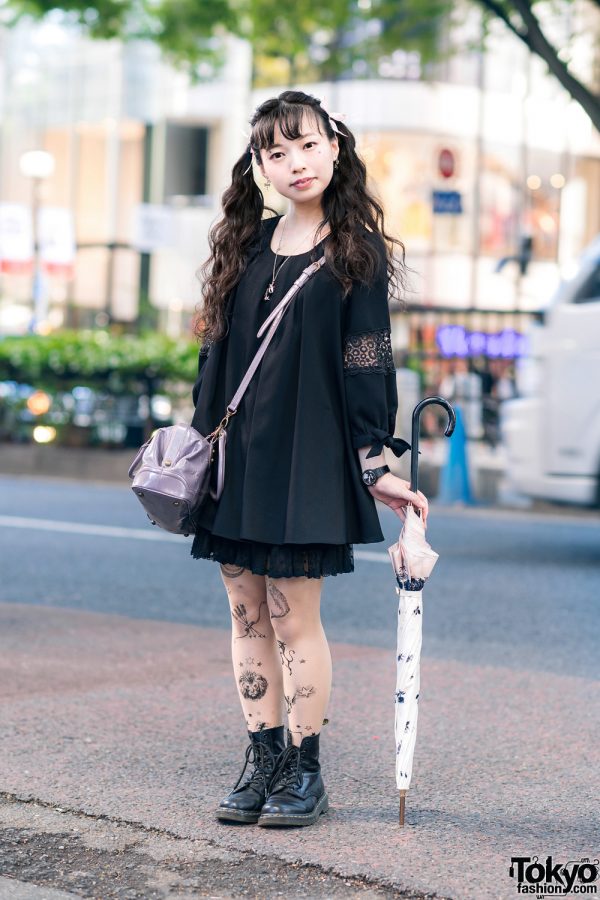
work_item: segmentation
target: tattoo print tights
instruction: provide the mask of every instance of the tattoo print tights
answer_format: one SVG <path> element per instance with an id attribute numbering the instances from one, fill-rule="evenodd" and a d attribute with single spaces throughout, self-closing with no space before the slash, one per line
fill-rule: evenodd
<path id="1" fill-rule="evenodd" d="M 323 579 L 301 577 L 273 579 L 230 564 L 220 564 L 222 578 L 228 595 L 232 620 L 232 660 L 239 695 L 248 730 L 256 731 L 277 726 L 284 722 L 284 708 L 294 744 L 299 745 L 303 736 L 320 733 L 331 691 L 332 667 L 330 651 L 320 618 L 320 598 Z"/>

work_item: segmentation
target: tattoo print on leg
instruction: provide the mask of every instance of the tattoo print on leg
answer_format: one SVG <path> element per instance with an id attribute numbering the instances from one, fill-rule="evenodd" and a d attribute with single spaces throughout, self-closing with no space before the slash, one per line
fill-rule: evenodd
<path id="1" fill-rule="evenodd" d="M 264 638 L 267 636 L 260 632 L 254 627 L 260 619 L 262 606 L 267 604 L 267 600 L 262 600 L 259 606 L 257 618 L 251 622 L 247 613 L 246 607 L 243 603 L 239 603 L 231 612 L 232 616 L 244 627 L 244 634 L 237 636 L 236 640 L 248 637 L 257 637 Z"/>
<path id="2" fill-rule="evenodd" d="M 240 676 L 238 680 L 242 696 L 246 699 L 254 701 L 262 699 L 264 697 L 268 687 L 267 679 L 260 673 L 250 670 L 245 670 Z"/>
<path id="3" fill-rule="evenodd" d="M 295 728 L 287 728 L 292 733 L 298 734 L 302 737 L 305 736 L 311 736 L 316 734 L 311 725 L 303 726 L 299 725 Z M 303 728 L 307 734 L 305 735 L 303 732 Z M 307 733 L 310 732 L 310 734 Z"/>
<path id="4" fill-rule="evenodd" d="M 280 654 L 282 666 L 287 666 L 289 673 L 292 674 L 291 663 L 293 660 L 296 651 L 291 649 L 286 651 L 286 644 L 282 641 L 278 640 L 277 642 Z"/>
<path id="5" fill-rule="evenodd" d="M 258 722 L 254 728 L 253 724 L 247 719 L 246 724 L 249 731 L 262 731 L 266 728 L 272 727 L 266 722 Z"/>
<path id="6" fill-rule="evenodd" d="M 277 611 L 269 613 L 271 618 L 282 618 L 290 612 L 290 607 L 285 596 L 273 582 L 267 579 L 267 590 Z"/>
<path id="7" fill-rule="evenodd" d="M 246 721 L 247 728 L 252 731 L 262 731 L 266 728 L 271 727 L 268 722 L 262 720 L 261 718 L 262 714 L 260 710 L 256 710 L 255 715 L 257 720 L 253 728 L 253 723 L 250 722 L 249 719 L 254 717 L 252 713 L 248 713 L 248 717 Z"/>
<path id="8" fill-rule="evenodd" d="M 290 714 L 293 706 L 298 698 L 307 698 L 316 693 L 315 688 L 312 686 L 300 687 L 291 698 L 284 694 L 284 698 L 286 705 L 288 714 Z"/>
<path id="9" fill-rule="evenodd" d="M 225 577 L 232 578 L 236 578 L 240 576 L 244 571 L 244 566 L 237 566 L 233 564 L 220 564 L 221 571 Z"/>

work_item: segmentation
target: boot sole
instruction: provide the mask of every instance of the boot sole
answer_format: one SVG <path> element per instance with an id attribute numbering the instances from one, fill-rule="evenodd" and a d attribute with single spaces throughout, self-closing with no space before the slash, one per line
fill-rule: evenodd
<path id="1" fill-rule="evenodd" d="M 249 824 L 253 824 L 257 822 L 261 812 L 254 812 L 231 809 L 220 809 L 215 813 L 218 820 L 240 822 Z"/>
<path id="2" fill-rule="evenodd" d="M 266 827 L 283 825 L 302 826 L 314 824 L 318 819 L 320 814 L 324 813 L 329 809 L 328 797 L 325 793 L 318 802 L 313 812 L 304 814 L 290 814 L 268 813 L 262 814 L 258 820 L 258 826 L 268 826 Z"/>

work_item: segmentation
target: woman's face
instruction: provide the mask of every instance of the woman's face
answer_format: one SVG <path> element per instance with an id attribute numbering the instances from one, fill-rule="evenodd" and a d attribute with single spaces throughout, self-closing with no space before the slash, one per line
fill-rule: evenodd
<path id="1" fill-rule="evenodd" d="M 303 117 L 302 137 L 289 141 L 283 136 L 277 122 L 274 131 L 274 145 L 267 149 L 261 149 L 261 170 L 264 176 L 269 179 L 277 192 L 297 204 L 312 203 L 323 194 L 333 175 L 333 164 L 338 155 L 339 149 L 337 138 L 330 142 L 326 135 L 319 132 L 318 124 L 315 116 L 311 113 L 305 113 Z M 304 185 L 294 185 L 301 179 L 311 179 Z"/>

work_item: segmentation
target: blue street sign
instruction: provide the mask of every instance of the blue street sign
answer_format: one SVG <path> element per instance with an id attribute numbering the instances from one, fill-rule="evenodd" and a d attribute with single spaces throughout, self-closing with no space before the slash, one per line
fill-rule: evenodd
<path id="1" fill-rule="evenodd" d="M 462 197 L 459 191 L 453 191 L 433 190 L 432 194 L 433 206 L 433 212 L 436 214 L 459 214 L 463 212 L 462 203 Z"/>

